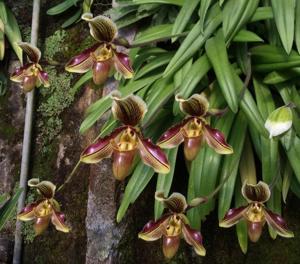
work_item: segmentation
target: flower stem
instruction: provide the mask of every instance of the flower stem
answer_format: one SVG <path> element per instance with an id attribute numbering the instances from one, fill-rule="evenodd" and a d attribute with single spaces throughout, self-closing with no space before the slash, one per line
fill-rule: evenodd
<path id="1" fill-rule="evenodd" d="M 66 184 L 69 182 L 75 173 L 81 162 L 80 159 L 75 166 L 72 171 L 69 175 L 66 180 L 57 190 L 58 193 L 65 185 Z"/>

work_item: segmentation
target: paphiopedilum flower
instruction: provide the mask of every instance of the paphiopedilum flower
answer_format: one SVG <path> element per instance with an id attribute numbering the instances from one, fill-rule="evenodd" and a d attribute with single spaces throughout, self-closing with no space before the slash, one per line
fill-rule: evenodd
<path id="1" fill-rule="evenodd" d="M 98 43 L 91 47 L 85 50 L 80 54 L 72 58 L 65 67 L 66 70 L 70 72 L 80 73 L 84 73 L 92 69 L 93 73 L 93 80 L 95 84 L 101 84 L 105 82 L 109 75 L 112 66 L 126 78 L 133 78 L 133 71 L 129 57 L 127 54 L 117 51 L 116 46 L 113 42 L 117 36 L 118 31 L 116 25 L 107 17 L 100 15 L 95 17 L 90 13 L 86 13 L 82 15 L 82 19 L 88 22 L 90 29 L 90 33 L 92 36 Z"/>
<path id="2" fill-rule="evenodd" d="M 254 185 L 245 183 L 242 188 L 242 194 L 244 198 L 248 201 L 248 205 L 233 209 L 230 209 L 226 214 L 223 220 L 219 223 L 220 227 L 230 227 L 236 224 L 243 219 L 247 222 L 248 230 L 248 235 L 251 241 L 255 242 L 258 241 L 261 235 L 263 227 L 266 222 L 279 235 L 283 237 L 292 237 L 294 236 L 293 232 L 289 231 L 286 223 L 283 218 L 279 215 L 269 210 L 265 207 L 264 203 L 268 201 L 270 197 L 271 193 L 269 186 L 261 180 L 258 184 Z"/>
<path id="3" fill-rule="evenodd" d="M 17 68 L 10 78 L 13 81 L 21 84 L 21 86 L 24 92 L 29 92 L 35 87 L 39 87 L 41 84 L 45 87 L 49 87 L 50 85 L 48 77 L 48 74 L 44 71 L 39 63 L 41 57 L 41 53 L 39 49 L 32 45 L 28 43 L 24 42 L 19 42 L 18 45 L 20 46 L 27 56 L 29 61 L 28 63 L 21 67 Z"/>
<path id="4" fill-rule="evenodd" d="M 35 178 L 28 181 L 28 186 L 36 188 L 38 192 L 42 197 L 41 199 L 37 201 L 27 205 L 17 216 L 18 219 L 22 221 L 29 221 L 34 220 L 34 228 L 36 235 L 40 235 L 42 232 L 46 230 L 51 220 L 52 223 L 58 231 L 61 231 L 66 233 L 70 231 L 69 227 L 65 226 L 65 217 L 60 208 L 59 204 L 54 198 L 56 187 L 54 184 L 48 181 L 38 181 L 40 180 Z"/>
<path id="5" fill-rule="evenodd" d="M 154 169 L 157 173 L 168 173 L 170 169 L 170 166 L 166 156 L 160 148 L 152 143 L 150 139 L 145 139 L 139 128 L 137 126 L 144 116 L 147 111 L 147 107 L 144 101 L 139 97 L 134 95 L 130 95 L 122 99 L 119 92 L 116 91 L 111 94 L 113 100 L 112 107 L 112 113 L 115 119 L 119 120 L 124 125 L 114 130 L 110 135 L 109 135 L 100 139 L 86 148 L 81 155 L 81 161 L 85 163 L 96 163 L 105 158 L 113 157 L 113 172 L 116 179 L 121 180 L 125 179 L 130 173 L 135 156 L 139 154 L 143 162 Z"/>
<path id="6" fill-rule="evenodd" d="M 176 253 L 179 247 L 180 241 L 183 237 L 185 241 L 194 248 L 195 252 L 199 255 L 203 256 L 207 253 L 204 247 L 203 248 L 202 236 L 200 232 L 190 227 L 189 222 L 186 216 L 185 217 L 185 212 L 189 209 L 196 206 L 205 201 L 200 198 L 196 198 L 192 200 L 190 204 L 187 203 L 185 198 L 182 194 L 178 193 L 173 193 L 169 198 L 165 198 L 163 192 L 155 192 L 155 198 L 163 203 L 165 208 L 169 209 L 169 211 L 159 219 L 156 221 L 151 221 L 146 224 L 143 229 L 138 235 L 138 237 L 146 241 L 154 241 L 163 238 L 163 252 L 166 258 L 172 258 Z"/>
<path id="7" fill-rule="evenodd" d="M 209 126 L 205 118 L 210 115 L 216 115 L 221 113 L 221 111 L 214 109 L 209 109 L 209 103 L 204 95 L 200 94 L 195 94 L 186 100 L 177 94 L 175 98 L 179 103 L 181 111 L 188 116 L 183 121 L 167 130 L 160 138 L 157 144 L 163 148 L 172 148 L 184 142 L 184 153 L 187 160 L 193 160 L 197 155 L 200 149 L 202 142 L 205 140 L 209 146 L 213 148 L 217 153 L 224 154 L 229 154 L 233 153 L 233 149 L 226 141 L 222 132 Z"/>

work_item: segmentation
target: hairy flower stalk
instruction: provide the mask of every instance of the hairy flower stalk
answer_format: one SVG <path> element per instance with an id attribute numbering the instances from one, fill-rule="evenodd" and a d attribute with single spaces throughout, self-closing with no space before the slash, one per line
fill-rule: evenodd
<path id="1" fill-rule="evenodd" d="M 90 13 L 86 13 L 82 15 L 82 19 L 88 22 L 90 29 L 90 34 L 98 43 L 91 47 L 85 50 L 80 54 L 74 57 L 66 64 L 65 69 L 70 72 L 80 73 L 84 73 L 92 69 L 93 73 L 93 80 L 95 84 L 99 85 L 104 83 L 108 77 L 113 67 L 126 78 L 133 78 L 133 71 L 129 57 L 127 54 L 117 51 L 117 47 L 114 43 L 118 33 L 116 25 L 107 17 L 100 15 L 95 17 Z"/>
<path id="2" fill-rule="evenodd" d="M 170 166 L 166 156 L 160 148 L 152 143 L 150 139 L 145 139 L 138 126 L 138 124 L 142 119 L 147 111 L 147 107 L 144 101 L 139 97 L 134 95 L 130 95 L 122 99 L 119 92 L 116 91 L 111 94 L 113 100 L 112 107 L 112 111 L 114 118 L 122 122 L 123 126 L 117 128 L 109 135 L 100 139 L 86 148 L 81 155 L 80 162 L 89 163 L 96 163 L 105 158 L 113 157 L 113 172 L 116 179 L 123 180 L 130 174 L 135 156 L 138 154 L 145 164 L 153 168 L 156 172 L 165 174 L 169 172 Z"/>
<path id="3" fill-rule="evenodd" d="M 163 148 L 172 148 L 184 142 L 184 153 L 187 160 L 193 160 L 197 155 L 203 142 L 204 141 L 218 153 L 223 154 L 229 154 L 233 153 L 233 149 L 226 141 L 222 132 L 216 129 L 210 127 L 205 118 L 211 115 L 217 115 L 221 113 L 221 110 L 209 109 L 209 103 L 203 94 L 195 94 L 186 100 L 177 94 L 175 98 L 177 102 L 178 100 L 181 111 L 188 116 L 183 121 L 167 130 L 160 138 L 157 144 Z"/>
<path id="4" fill-rule="evenodd" d="M 245 183 L 243 186 L 241 191 L 244 198 L 248 201 L 248 205 L 237 208 L 231 209 L 228 211 L 223 220 L 219 222 L 220 227 L 228 228 L 236 224 L 243 219 L 247 222 L 248 230 L 248 235 L 251 241 L 254 242 L 258 241 L 261 235 L 263 227 L 266 223 L 279 235 L 283 237 L 294 237 L 293 232 L 289 231 L 285 222 L 283 218 L 279 215 L 269 210 L 265 207 L 264 203 L 268 201 L 271 195 L 270 187 L 264 182 L 260 181 L 259 183 L 254 185 Z"/>
<path id="5" fill-rule="evenodd" d="M 15 72 L 11 75 L 10 79 L 15 82 L 20 83 L 22 88 L 25 93 L 30 92 L 34 87 L 38 87 L 42 85 L 45 87 L 49 87 L 50 85 L 48 77 L 48 74 L 44 71 L 39 63 L 41 56 L 40 50 L 36 47 L 28 43 L 24 42 L 19 42 L 18 44 L 20 48 L 24 51 L 28 58 L 29 62 L 23 66 L 19 68 L 17 68 Z"/>
<path id="6" fill-rule="evenodd" d="M 204 247 L 203 248 L 202 236 L 200 232 L 191 228 L 188 220 L 185 214 L 187 210 L 196 206 L 206 201 L 205 199 L 197 198 L 193 199 L 188 205 L 185 198 L 181 193 L 173 193 L 169 198 L 165 198 L 163 192 L 155 192 L 155 198 L 159 201 L 163 203 L 165 208 L 167 208 L 169 212 L 168 212 L 156 221 L 152 220 L 145 225 L 143 229 L 138 235 L 138 237 L 146 241 L 154 241 L 163 238 L 163 252 L 166 258 L 170 259 L 175 255 L 178 250 L 181 238 L 184 238 L 185 241 L 194 248 L 196 254 L 203 256 L 207 253 Z"/>
<path id="7" fill-rule="evenodd" d="M 66 233 L 70 231 L 69 227 L 65 226 L 65 215 L 61 212 L 59 203 L 54 199 L 55 192 L 56 186 L 52 183 L 48 181 L 39 181 L 39 179 L 34 178 L 28 181 L 28 186 L 32 187 L 37 189 L 38 193 L 42 196 L 42 198 L 32 203 L 27 205 L 17 216 L 18 219 L 22 221 L 29 221 L 34 220 L 34 228 L 36 235 L 39 235 L 45 231 L 51 221 L 57 230 Z"/>

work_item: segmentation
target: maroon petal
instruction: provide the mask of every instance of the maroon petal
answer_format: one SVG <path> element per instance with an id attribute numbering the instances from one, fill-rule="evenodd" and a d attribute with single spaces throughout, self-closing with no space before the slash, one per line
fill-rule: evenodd
<path id="1" fill-rule="evenodd" d="M 98 48 L 100 44 L 98 43 L 92 47 L 85 50 L 80 54 L 74 57 L 66 64 L 65 69 L 66 71 L 80 73 L 84 73 L 91 69 L 93 65 L 93 58 L 92 53 Z"/>
<path id="2" fill-rule="evenodd" d="M 279 215 L 269 210 L 265 209 L 264 211 L 265 213 L 265 217 L 268 224 L 270 226 L 281 236 L 289 238 L 290 237 L 294 237 L 294 233 L 288 229 L 287 225 L 284 219 Z"/>
<path id="3" fill-rule="evenodd" d="M 233 150 L 231 146 L 226 142 L 224 134 L 220 131 L 216 129 L 212 128 L 208 125 L 205 125 L 204 127 L 203 125 L 204 137 L 209 146 L 213 148 L 217 153 L 222 154 L 232 154 L 233 152 Z"/>
<path id="4" fill-rule="evenodd" d="M 170 214 L 168 214 L 161 217 L 161 218 L 156 221 L 151 220 L 144 226 L 142 230 L 138 235 L 139 238 L 144 240 L 147 241 L 153 241 L 157 240 L 162 237 L 165 233 L 165 229 L 167 224 L 169 220 Z"/>
<path id="5" fill-rule="evenodd" d="M 49 79 L 47 72 L 43 71 L 39 71 L 38 78 L 39 82 L 45 87 L 49 87 L 50 86 Z"/>
<path id="6" fill-rule="evenodd" d="M 171 259 L 177 253 L 180 243 L 180 236 L 164 236 L 163 239 L 163 252 L 165 257 L 169 259 Z"/>
<path id="7" fill-rule="evenodd" d="M 92 68 L 93 70 L 93 80 L 95 84 L 99 85 L 104 83 L 107 79 L 108 78 L 111 67 L 111 60 L 109 59 L 110 60 L 96 62 L 94 63 Z"/>
<path id="8" fill-rule="evenodd" d="M 161 148 L 165 148 L 167 149 L 176 147 L 184 141 L 184 138 L 182 129 L 185 124 L 185 122 L 181 122 L 181 123 L 175 125 L 168 129 L 159 139 L 157 143 Z"/>
<path id="9" fill-rule="evenodd" d="M 81 162 L 88 163 L 96 163 L 100 161 L 105 158 L 107 158 L 111 156 L 113 152 L 113 146 L 111 142 L 115 137 L 125 129 L 125 127 L 122 127 L 115 129 L 111 134 L 103 138 L 100 138 L 97 142 L 90 145 L 83 151 L 80 158 Z"/>
<path id="10" fill-rule="evenodd" d="M 124 78 L 129 79 L 133 77 L 133 74 L 134 72 L 132 68 L 130 59 L 128 55 L 127 54 L 115 52 L 114 61 L 114 63 L 116 70 L 124 76 Z"/>
<path id="11" fill-rule="evenodd" d="M 35 222 L 34 226 L 35 234 L 38 235 L 39 235 L 45 231 L 49 225 L 50 219 L 51 218 L 50 215 L 48 215 L 44 217 L 38 217 Z"/>
<path id="12" fill-rule="evenodd" d="M 219 222 L 219 226 L 222 227 L 227 228 L 232 226 L 238 223 L 246 212 L 248 208 L 248 206 L 242 206 L 242 207 L 231 209 L 228 211 L 222 221 Z"/>
<path id="13" fill-rule="evenodd" d="M 24 207 L 21 212 L 17 215 L 17 219 L 21 220 L 22 221 L 29 221 L 34 219 L 35 217 L 34 210 L 37 205 L 37 203 L 35 202 L 30 204 L 29 204 Z"/>
<path id="14" fill-rule="evenodd" d="M 202 140 L 202 136 L 198 136 L 200 137 L 189 137 L 191 138 L 185 137 L 184 140 L 184 150 L 185 158 L 190 161 L 194 160 L 199 152 L 201 146 Z"/>
<path id="15" fill-rule="evenodd" d="M 10 80 L 18 83 L 22 83 L 24 78 L 27 74 L 27 69 L 29 69 L 33 64 L 31 63 L 29 64 L 24 65 L 26 66 L 16 68 L 15 72 L 10 76 Z"/>
<path id="16" fill-rule="evenodd" d="M 186 224 L 183 224 L 182 229 L 182 233 L 185 240 L 189 245 L 193 246 L 194 249 L 197 254 L 201 256 L 205 256 L 206 252 L 205 248 L 203 246 L 203 241 L 202 236 L 200 232 L 194 229 L 190 228 L 190 226 Z"/>
<path id="17" fill-rule="evenodd" d="M 264 222 L 252 222 L 248 221 L 247 224 L 248 231 L 248 235 L 251 241 L 253 242 L 257 242 L 259 239 L 262 233 L 262 229 L 263 229 Z"/>
<path id="18" fill-rule="evenodd" d="M 56 230 L 66 233 L 70 231 L 69 227 L 65 225 L 65 216 L 64 214 L 60 212 L 56 212 L 54 211 L 51 217 L 52 224 L 55 226 Z"/>
<path id="19" fill-rule="evenodd" d="M 161 149 L 161 148 L 153 144 L 150 139 L 146 139 L 140 138 L 137 140 L 139 141 L 138 145 L 139 151 L 141 158 L 145 164 L 153 168 L 156 172 L 166 174 L 170 171 L 170 167 L 169 163 L 165 154 Z"/>
<path id="20" fill-rule="evenodd" d="M 132 166 L 136 152 L 136 149 L 129 151 L 122 151 L 114 150 L 113 155 L 113 173 L 116 179 L 121 181 L 125 179 L 130 173 L 132 168 Z"/>
<path id="21" fill-rule="evenodd" d="M 29 92 L 33 90 L 37 83 L 38 78 L 36 77 L 38 76 L 32 75 L 30 76 L 25 76 L 23 80 L 22 87 L 24 92 Z"/>

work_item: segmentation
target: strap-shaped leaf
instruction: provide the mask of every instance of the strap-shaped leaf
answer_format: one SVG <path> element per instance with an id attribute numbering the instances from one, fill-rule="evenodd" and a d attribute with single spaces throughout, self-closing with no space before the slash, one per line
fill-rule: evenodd
<path id="1" fill-rule="evenodd" d="M 248 245 L 248 235 L 247 224 L 245 220 L 242 220 L 238 222 L 236 226 L 236 231 L 238 239 L 239 244 L 242 251 L 245 255 L 247 253 Z M 237 179 L 237 182 L 235 188 L 235 208 L 238 208 L 242 206 L 246 206 L 248 204 L 247 203 L 241 194 L 241 184 L 239 179 Z"/>
<path id="2" fill-rule="evenodd" d="M 165 151 L 165 152 L 168 158 L 170 165 L 170 172 L 167 174 L 158 174 L 157 180 L 156 191 L 163 191 L 165 197 L 168 197 L 170 189 L 172 184 L 174 172 L 176 164 L 176 162 L 178 147 L 175 148 L 166 150 Z M 164 208 L 162 203 L 156 200 L 155 199 L 154 211 L 155 219 L 159 219 L 162 214 Z"/>
<path id="3" fill-rule="evenodd" d="M 50 15 L 56 15 L 62 13 L 67 10 L 73 6 L 77 5 L 75 4 L 80 0 L 66 0 L 53 7 L 47 10 L 47 14 Z"/>
<path id="4" fill-rule="evenodd" d="M 198 21 L 184 40 L 166 68 L 164 72 L 164 76 L 171 75 L 183 66 L 186 61 L 187 61 L 204 45 L 206 40 L 212 35 L 220 24 L 221 24 L 222 20 L 221 12 L 218 4 L 216 3 L 210 10 L 207 19 L 207 24 L 203 33 L 201 33 L 200 22 Z"/>
<path id="5" fill-rule="evenodd" d="M 234 151 L 233 155 L 228 155 L 224 157 L 224 160 L 220 177 L 220 182 L 228 177 L 228 180 L 224 184 L 221 189 L 219 195 L 218 211 L 218 215 L 219 219 L 223 219 L 226 212 L 230 209 L 230 205 L 232 200 L 237 173 L 245 138 L 246 133 L 247 123 L 245 116 L 241 110 L 238 115 L 233 128 L 230 134 L 229 144 L 233 147 Z"/>
<path id="6" fill-rule="evenodd" d="M 117 214 L 117 222 L 120 222 L 124 216 L 130 204 L 134 203 L 135 201 L 142 192 L 149 182 L 153 176 L 154 174 L 154 170 L 150 167 L 144 164 L 142 163 L 144 162 L 139 162 L 134 171 L 127 184 L 123 198 Z"/>
<path id="7" fill-rule="evenodd" d="M 207 13 L 210 6 L 212 2 L 212 0 L 201 0 L 200 3 L 200 7 L 198 13 L 198 14 L 200 18 L 200 27 L 203 33 L 204 29 L 204 26 Z"/>
<path id="8" fill-rule="evenodd" d="M 213 192 L 216 187 L 220 164 L 221 164 L 222 156 L 207 146 L 203 146 L 195 160 L 191 163 L 191 167 L 189 179 L 188 196 L 188 202 L 197 197 L 203 197 L 208 195 Z M 215 203 L 213 200 L 209 200 L 207 203 L 195 208 L 188 211 L 188 216 L 191 222 L 191 226 L 194 228 L 199 228 L 201 222 L 205 217 L 214 207 Z M 223 117 L 219 119 L 214 123 L 214 127 L 220 130 L 227 136 L 230 132 L 234 119 L 234 115 L 231 111 Z"/>
<path id="9" fill-rule="evenodd" d="M 236 113 L 238 109 L 238 96 L 236 92 L 235 83 L 233 75 L 230 68 L 230 64 L 227 53 L 226 46 L 224 38 L 222 31 L 219 31 L 216 36 L 208 40 L 205 45 L 205 49 L 208 57 L 212 65 L 222 92 L 231 110 Z"/>
<path id="10" fill-rule="evenodd" d="M 22 50 L 18 45 L 17 43 L 22 41 L 21 33 L 16 19 L 12 12 L 10 10 L 5 4 L 4 1 L 0 1 L 0 17 L 4 25 L 4 29 L 5 33 L 18 58 L 22 65 L 23 61 L 23 54 Z"/>
<path id="11" fill-rule="evenodd" d="M 13 213 L 15 209 L 15 207 L 22 192 L 23 192 L 23 188 L 19 188 L 16 192 L 12 198 L 11 198 L 1 207 L 0 212 L 0 232 L 1 230 L 5 224 L 9 219 Z"/>
<path id="12" fill-rule="evenodd" d="M 241 0 L 237 1 L 233 0 L 228 0 L 224 6 L 223 12 L 223 30 L 225 38 L 227 41 L 231 41 L 232 37 L 233 39 L 237 33 L 250 19 L 254 13 L 258 5 L 259 1 L 260 0 L 250 0 L 252 1 L 245 0 Z"/>
<path id="13" fill-rule="evenodd" d="M 294 37 L 295 12 L 296 4 L 296 0 L 271 0 L 271 3 L 275 21 L 279 35 L 284 48 L 287 53 L 290 54 L 292 48 Z"/>
<path id="14" fill-rule="evenodd" d="M 183 5 L 185 1 L 183 0 L 133 0 L 133 3 L 140 4 L 150 4 L 157 3 L 166 4 L 182 6 Z"/>
<path id="15" fill-rule="evenodd" d="M 172 33 L 172 35 L 175 35 L 183 32 L 189 21 L 196 7 L 200 1 L 201 0 L 191 0 L 187 1 L 184 1 L 184 3 L 173 24 Z M 177 39 L 177 37 L 173 37 L 175 38 L 172 38 L 172 42 L 175 42 Z"/>
<path id="16" fill-rule="evenodd" d="M 133 41 L 133 45 L 147 43 L 153 41 L 159 40 L 164 38 L 171 37 L 172 35 L 172 30 L 173 24 L 161 24 L 149 28 L 137 34 L 135 40 Z"/>

